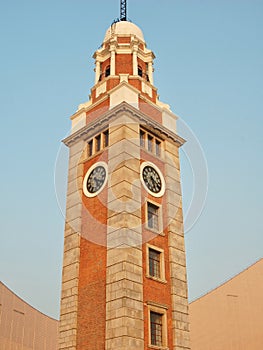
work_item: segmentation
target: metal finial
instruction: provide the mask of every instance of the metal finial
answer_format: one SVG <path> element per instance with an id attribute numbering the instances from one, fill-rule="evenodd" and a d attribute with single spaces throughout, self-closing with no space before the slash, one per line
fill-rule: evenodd
<path id="1" fill-rule="evenodd" d="M 127 21 L 127 0 L 121 0 L 120 5 L 120 21 Z"/>

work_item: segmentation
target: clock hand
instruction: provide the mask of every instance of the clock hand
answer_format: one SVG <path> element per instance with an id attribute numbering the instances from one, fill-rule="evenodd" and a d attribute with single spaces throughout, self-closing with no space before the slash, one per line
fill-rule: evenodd
<path id="1" fill-rule="evenodd" d="M 99 181 L 103 180 L 103 178 L 101 174 L 97 173 L 96 175 L 95 173 L 95 179 L 99 180 Z"/>
<path id="2" fill-rule="evenodd" d="M 92 178 L 91 176 L 90 181 L 90 185 L 91 187 L 95 187 L 96 185 L 96 181 L 93 176 Z"/>

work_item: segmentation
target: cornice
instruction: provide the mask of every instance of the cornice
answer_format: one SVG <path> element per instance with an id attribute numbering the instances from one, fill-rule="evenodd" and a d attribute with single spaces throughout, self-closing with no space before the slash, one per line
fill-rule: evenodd
<path id="1" fill-rule="evenodd" d="M 146 60 L 146 62 L 150 62 L 151 60 L 155 59 L 155 55 L 152 50 L 150 50 L 145 47 L 143 49 L 139 47 L 140 43 L 140 41 L 136 40 L 129 43 L 118 43 L 115 39 L 111 39 L 110 46 L 110 47 L 106 46 L 101 48 L 94 53 L 92 57 L 96 60 L 103 62 L 107 59 L 110 58 L 110 51 L 113 50 L 118 54 L 129 54 L 133 52 L 134 51 L 134 47 L 137 47 L 138 55 L 142 60 Z"/>
<path id="2" fill-rule="evenodd" d="M 115 41 L 119 38 L 131 38 L 131 41 L 134 41 L 135 40 L 145 45 L 146 44 L 145 41 L 140 39 L 140 38 L 133 34 L 113 34 L 111 38 L 110 38 L 106 41 L 103 42 L 102 45 L 107 45 L 111 40 L 115 40 Z"/>
<path id="3" fill-rule="evenodd" d="M 141 94 L 141 91 L 125 81 L 123 81 L 106 93 L 107 94 L 94 103 L 85 106 L 85 103 L 80 104 L 81 108 L 76 111 L 69 119 L 73 120 L 77 117 L 84 112 L 86 112 L 86 113 L 90 110 L 99 105 L 110 97 L 111 94 L 125 85 L 128 88 L 138 94 L 139 98 L 149 104 L 153 107 L 161 112 L 165 111 L 165 112 L 178 119 L 178 116 L 177 116 L 172 112 L 161 104 L 160 106 L 158 103 L 154 103 L 149 99 L 145 96 Z M 102 82 L 100 82 L 91 88 L 91 92 L 92 91 L 96 89 L 106 81 L 113 78 L 115 79 L 119 79 L 121 77 L 117 76 L 109 76 Z M 157 92 L 157 88 L 149 83 L 144 81 L 143 79 L 137 76 L 132 76 L 132 74 L 129 78 L 130 80 L 135 79 L 143 81 L 148 85 L 155 91 Z"/>
<path id="4" fill-rule="evenodd" d="M 166 138 L 171 140 L 176 143 L 179 148 L 185 143 L 185 140 L 162 125 L 149 117 L 126 102 L 122 102 L 117 106 L 110 110 L 106 112 L 100 117 L 94 121 L 83 127 L 74 133 L 63 140 L 64 144 L 70 147 L 81 140 L 86 141 L 102 130 L 107 127 L 110 122 L 116 120 L 121 113 L 125 112 L 129 116 L 135 121 L 145 126 L 156 133 L 161 135 L 162 138 Z"/>
<path id="5" fill-rule="evenodd" d="M 138 57 L 143 60 L 144 60 L 148 63 L 155 59 L 155 55 L 154 55 L 153 51 L 149 50 L 146 52 L 146 50 L 143 50 L 139 48 L 138 53 Z"/>

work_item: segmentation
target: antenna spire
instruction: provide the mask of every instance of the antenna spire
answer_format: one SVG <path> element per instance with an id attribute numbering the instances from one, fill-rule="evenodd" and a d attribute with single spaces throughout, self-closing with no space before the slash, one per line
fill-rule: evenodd
<path id="1" fill-rule="evenodd" d="M 127 0 L 121 0 L 120 5 L 120 21 L 127 21 Z"/>

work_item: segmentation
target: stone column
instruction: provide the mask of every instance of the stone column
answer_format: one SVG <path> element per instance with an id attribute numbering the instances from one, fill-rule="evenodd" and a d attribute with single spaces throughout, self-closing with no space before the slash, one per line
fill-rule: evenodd
<path id="1" fill-rule="evenodd" d="M 172 306 L 173 334 L 173 350 L 185 350 L 190 349 L 189 329 L 188 310 L 188 295 L 186 269 L 186 260 L 184 242 L 183 217 L 182 212 L 182 204 L 181 193 L 180 176 L 179 153 L 178 146 L 169 141 L 165 141 L 166 164 L 165 168 L 166 174 L 166 185 L 168 232 L 169 256 L 170 263 L 171 285 Z"/>
<path id="2" fill-rule="evenodd" d="M 150 62 L 148 64 L 148 74 L 149 80 L 152 85 L 154 85 L 153 76 L 153 64 L 154 63 Z"/>
<path id="3" fill-rule="evenodd" d="M 118 122 L 111 124 L 109 129 L 110 135 L 110 143 L 108 159 L 109 178 L 107 236 L 107 264 L 106 297 L 106 350 L 144 350 L 143 295 L 142 245 L 141 212 L 140 156 L 139 133 L 139 126 L 123 114 L 118 118 Z"/>
<path id="4" fill-rule="evenodd" d="M 115 65 L 116 67 L 115 58 L 116 56 L 115 51 L 115 47 L 113 46 L 112 45 L 110 49 L 111 55 L 110 71 L 110 75 L 113 75 L 114 77 L 115 73 Z"/>
<path id="5" fill-rule="evenodd" d="M 134 45 L 133 50 L 133 75 L 138 75 L 138 46 L 136 45 Z"/>
<path id="6" fill-rule="evenodd" d="M 83 153 L 83 141 L 81 141 L 70 148 L 67 197 L 65 233 L 64 238 L 64 251 L 63 268 L 62 281 L 61 302 L 59 332 L 59 349 L 62 350 L 67 349 L 75 350 L 77 345 L 76 343 L 77 337 L 77 320 L 78 298 L 79 265 L 80 247 L 81 218 L 82 204 L 81 196 L 82 180 L 82 165 L 78 165 Z"/>
<path id="7" fill-rule="evenodd" d="M 100 66 L 102 65 L 100 63 L 97 59 L 96 63 L 95 74 L 95 86 L 99 81 L 99 80 L 101 72 Z"/>

